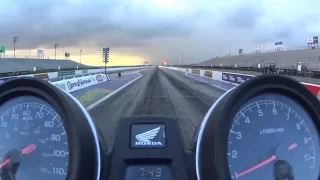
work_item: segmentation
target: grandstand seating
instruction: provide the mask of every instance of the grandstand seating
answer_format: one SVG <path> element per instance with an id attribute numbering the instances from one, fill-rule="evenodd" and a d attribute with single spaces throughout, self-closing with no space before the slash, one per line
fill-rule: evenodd
<path id="1" fill-rule="evenodd" d="M 38 70 L 47 69 L 58 69 L 59 65 L 61 69 L 66 68 L 77 68 L 77 65 L 80 69 L 82 67 L 86 67 L 88 66 L 69 60 L 62 60 L 42 59 L 22 59 L 4 58 L 0 58 L 0 73 L 6 72 L 25 71 L 33 71 L 33 67 L 37 67 Z"/>
<path id="2" fill-rule="evenodd" d="M 236 63 L 238 67 L 247 67 L 256 66 L 260 63 L 262 67 L 267 65 L 269 63 L 276 63 L 278 68 L 291 68 L 292 64 L 296 64 L 299 62 L 306 63 L 310 68 L 320 70 L 320 59 L 319 61 L 320 53 L 320 49 L 304 49 L 306 50 L 284 51 L 264 53 L 260 53 L 244 55 L 239 55 L 220 57 L 213 58 L 209 60 L 199 63 L 201 65 L 207 65 L 220 66 L 221 63 L 224 66 L 234 66 Z"/>

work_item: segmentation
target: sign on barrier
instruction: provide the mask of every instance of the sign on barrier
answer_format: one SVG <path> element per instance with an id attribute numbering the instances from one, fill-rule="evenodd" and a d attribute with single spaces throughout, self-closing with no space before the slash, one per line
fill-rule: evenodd
<path id="1" fill-rule="evenodd" d="M 90 76 L 84 76 L 86 77 L 76 78 L 66 80 L 67 87 L 67 91 L 70 92 L 77 91 L 77 90 L 85 88 L 98 83 L 95 82 L 97 82 L 95 78 L 96 77 Z"/>
<path id="2" fill-rule="evenodd" d="M 254 76 L 239 74 L 227 73 L 223 72 L 222 75 L 222 80 L 225 81 L 232 83 L 240 84 L 248 80 Z"/>
<path id="3" fill-rule="evenodd" d="M 200 70 L 198 69 L 192 69 L 192 73 L 195 74 L 200 75 Z"/>
<path id="4" fill-rule="evenodd" d="M 90 86 L 98 84 L 102 82 L 108 81 L 106 75 L 102 74 L 98 74 L 96 75 L 86 76 L 82 77 L 69 79 L 60 81 L 52 82 L 50 83 L 56 86 L 58 88 L 64 90 L 68 92 L 73 92 L 78 90 L 83 89 Z"/>
<path id="5" fill-rule="evenodd" d="M 60 82 L 52 82 L 52 84 L 56 87 L 65 91 L 67 91 L 66 84 L 66 82 L 64 81 Z"/>
<path id="6" fill-rule="evenodd" d="M 38 74 L 35 74 L 34 76 L 35 78 L 44 79 L 48 79 L 49 78 L 47 73 L 42 73 Z"/>
<path id="7" fill-rule="evenodd" d="M 212 78 L 212 71 L 205 71 L 204 74 L 204 76 L 211 78 Z"/>
<path id="8" fill-rule="evenodd" d="M 104 80 L 101 74 L 97 74 L 99 75 L 96 75 L 96 78 L 97 82 L 103 82 Z"/>
<path id="9" fill-rule="evenodd" d="M 75 70 L 71 71 L 62 71 L 58 72 L 58 77 L 68 76 L 75 75 Z"/>

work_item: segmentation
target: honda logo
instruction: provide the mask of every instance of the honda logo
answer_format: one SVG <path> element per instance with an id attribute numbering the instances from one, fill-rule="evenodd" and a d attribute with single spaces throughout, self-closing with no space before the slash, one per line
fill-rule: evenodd
<path id="1" fill-rule="evenodd" d="M 132 125 L 131 144 L 132 147 L 137 147 L 141 148 L 146 147 L 152 148 L 153 147 L 164 147 L 166 146 L 164 126 L 163 124 L 134 124 L 136 125 Z"/>

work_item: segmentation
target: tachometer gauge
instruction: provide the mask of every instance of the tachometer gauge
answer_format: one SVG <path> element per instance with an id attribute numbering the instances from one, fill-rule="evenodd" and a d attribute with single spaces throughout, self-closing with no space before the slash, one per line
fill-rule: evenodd
<path id="1" fill-rule="evenodd" d="M 0 157 L 2 161 L 0 165 L 0 175 L 1 179 L 9 179 L 13 176 L 17 179 L 23 179 L 26 177 L 32 177 L 33 180 L 57 180 L 66 178 L 69 156 L 68 142 L 66 133 L 60 115 L 55 111 L 53 107 L 44 101 L 38 98 L 30 96 L 24 96 L 12 100 L 0 106 Z"/>
<path id="2" fill-rule="evenodd" d="M 228 160 L 230 172 L 232 179 L 255 180 L 255 179 L 268 180 L 272 179 L 279 180 L 287 179 L 291 180 L 295 179 L 300 180 L 306 179 L 310 180 L 317 179 L 319 175 L 319 139 L 317 130 L 314 126 L 312 118 L 308 114 L 301 105 L 286 96 L 278 94 L 264 94 L 255 97 L 245 104 L 236 115 L 229 133 L 228 148 Z"/>
<path id="3" fill-rule="evenodd" d="M 285 76 L 268 74 L 253 78 L 230 90 L 220 97 L 210 109 L 204 119 L 200 129 L 197 143 L 196 156 L 197 175 L 199 180 L 213 179 L 236 180 L 318 180 L 320 172 L 320 149 L 319 140 L 320 118 L 320 101 L 303 85 L 297 81 Z"/>

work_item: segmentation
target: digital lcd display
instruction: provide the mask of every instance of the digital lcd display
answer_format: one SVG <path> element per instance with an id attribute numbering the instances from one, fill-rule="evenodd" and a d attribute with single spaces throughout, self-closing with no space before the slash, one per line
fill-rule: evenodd
<path id="1" fill-rule="evenodd" d="M 172 180 L 172 176 L 170 167 L 166 165 L 159 165 L 148 164 L 144 165 L 132 165 L 127 167 L 125 176 L 125 180 Z"/>

